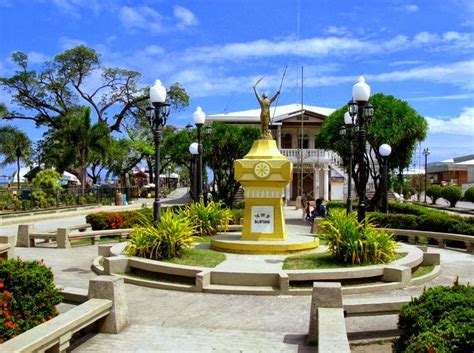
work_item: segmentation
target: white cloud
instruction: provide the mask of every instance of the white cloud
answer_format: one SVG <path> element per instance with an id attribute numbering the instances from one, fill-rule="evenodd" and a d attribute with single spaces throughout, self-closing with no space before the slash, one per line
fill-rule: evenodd
<path id="1" fill-rule="evenodd" d="M 241 60 L 251 58 L 296 55 L 305 57 L 340 56 L 344 55 L 363 56 L 378 54 L 387 54 L 415 48 L 424 47 L 429 51 L 468 50 L 474 49 L 474 34 L 450 31 L 442 34 L 427 32 L 421 32 L 410 38 L 404 35 L 399 35 L 389 39 L 369 40 L 335 36 L 309 38 L 298 41 L 293 38 L 286 38 L 282 40 L 270 40 L 264 39 L 247 42 L 227 43 L 229 44 L 190 48 L 185 54 L 188 61 L 214 62 L 218 61 Z M 331 31 L 339 31 L 335 26 Z"/>
<path id="2" fill-rule="evenodd" d="M 148 31 L 154 34 L 161 33 L 164 29 L 162 23 L 162 16 L 155 10 L 147 6 L 129 7 L 131 6 L 123 6 L 120 10 L 120 19 L 122 23 L 127 29 L 132 30 L 138 29 Z"/>
<path id="3" fill-rule="evenodd" d="M 428 123 L 430 133 L 436 133 L 451 134 L 469 136 L 474 137 L 474 107 L 465 107 L 461 114 L 457 117 L 452 118 L 448 119 L 444 119 L 429 117 L 425 117 Z"/>
<path id="4" fill-rule="evenodd" d="M 411 13 L 416 12 L 420 9 L 419 8 L 417 5 L 411 4 L 410 5 L 406 5 L 404 8 L 406 11 Z"/>
<path id="5" fill-rule="evenodd" d="M 182 29 L 187 27 L 194 26 L 198 24 L 198 21 L 196 17 L 193 12 L 186 8 L 181 6 L 174 6 L 174 15 L 178 20 L 178 28 Z"/>
<path id="6" fill-rule="evenodd" d="M 42 64 L 49 58 L 48 56 L 42 53 L 32 51 L 27 53 L 28 57 L 28 62 L 33 65 Z"/>
<path id="7" fill-rule="evenodd" d="M 444 65 L 424 66 L 403 71 L 401 70 L 384 73 L 367 75 L 367 79 L 371 81 L 386 82 L 392 82 L 412 80 L 421 80 L 440 83 L 451 84 L 464 87 L 470 90 L 474 90 L 474 60 L 469 61 L 463 61 Z"/>
<path id="8" fill-rule="evenodd" d="M 59 41 L 62 49 L 65 50 L 67 50 L 76 47 L 80 45 L 86 45 L 88 44 L 84 41 L 80 39 L 64 37 L 60 37 Z"/>
<path id="9" fill-rule="evenodd" d="M 417 97 L 413 98 L 409 98 L 406 100 L 413 101 L 428 101 L 449 100 L 459 100 L 474 99 L 474 93 L 467 93 L 463 94 L 455 94 L 451 95 L 435 96 Z"/>
<path id="10" fill-rule="evenodd" d="M 420 64 L 424 62 L 420 60 L 403 60 L 401 61 L 397 61 L 390 63 L 389 62 L 389 66 L 398 66 L 409 65 Z"/>
<path id="11" fill-rule="evenodd" d="M 350 35 L 350 32 L 346 27 L 342 26 L 328 26 L 330 27 L 326 28 L 325 33 L 332 35 L 341 36 Z"/>

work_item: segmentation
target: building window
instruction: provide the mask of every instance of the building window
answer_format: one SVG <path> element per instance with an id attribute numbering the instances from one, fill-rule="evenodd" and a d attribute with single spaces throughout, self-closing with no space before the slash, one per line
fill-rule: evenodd
<path id="1" fill-rule="evenodd" d="M 291 149 L 292 147 L 292 138 L 291 134 L 287 133 L 288 134 L 285 134 L 282 140 L 282 148 L 285 149 Z"/>
<path id="2" fill-rule="evenodd" d="M 308 135 L 304 135 L 303 138 L 303 149 L 308 149 L 309 147 L 309 137 Z M 301 137 L 299 137 L 298 140 L 298 148 L 301 148 Z"/>

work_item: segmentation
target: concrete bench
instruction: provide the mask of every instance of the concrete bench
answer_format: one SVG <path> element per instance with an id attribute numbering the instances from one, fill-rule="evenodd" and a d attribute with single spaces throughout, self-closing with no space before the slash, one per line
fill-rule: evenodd
<path id="1" fill-rule="evenodd" d="M 124 229 L 115 229 L 85 232 L 80 230 L 85 230 L 90 224 L 84 224 L 65 228 L 58 228 L 57 231 L 45 232 L 34 232 L 34 225 L 19 225 L 17 246 L 22 247 L 35 247 L 35 239 L 43 239 L 48 241 L 52 240 L 57 242 L 57 248 L 71 248 L 71 240 L 75 240 L 90 239 L 91 244 L 95 244 L 98 239 L 105 236 L 119 236 L 120 240 L 124 240 L 134 230 L 130 228 Z M 82 233 L 72 233 L 72 230 L 78 230 Z"/>
<path id="2" fill-rule="evenodd" d="M 17 352 L 43 352 L 49 349 L 56 352 L 65 352 L 70 344 L 69 342 L 73 334 L 95 322 L 109 314 L 112 307 L 112 301 L 104 299 L 91 299 L 86 302 L 53 319 L 33 328 L 14 338 L 0 345 L 0 352 L 10 353 Z"/>
<path id="3" fill-rule="evenodd" d="M 82 224 L 68 227 L 71 231 L 74 230 L 78 230 L 79 232 L 83 232 L 87 230 L 89 228 L 91 228 L 91 224 L 87 223 Z"/>
<path id="4" fill-rule="evenodd" d="M 398 315 L 400 312 L 402 307 L 410 302 L 410 297 L 398 298 L 383 298 L 375 297 L 368 299 L 362 299 L 358 298 L 344 299 L 343 304 L 345 317 L 363 316 L 384 315 L 392 315 L 390 314 Z"/>
<path id="5" fill-rule="evenodd" d="M 328 352 L 341 353 L 350 352 L 350 348 L 345 323 L 342 296 L 342 288 L 340 283 L 318 282 L 314 282 L 313 287 L 310 314 L 309 330 L 306 341 L 310 344 L 318 343 L 318 352 Z"/>
<path id="6" fill-rule="evenodd" d="M 44 323 L 39 325 L 0 345 L 0 353 L 33 352 L 66 352 L 74 333 L 88 327 L 92 328 L 98 332 L 116 334 L 122 331 L 129 324 L 127 299 L 125 293 L 125 287 L 123 279 L 111 276 L 100 276 L 89 281 L 88 293 L 77 289 L 62 292 L 63 296 L 71 302 L 81 302 L 82 304 Z"/>
<path id="7" fill-rule="evenodd" d="M 35 232 L 33 224 L 27 224 L 25 225 L 19 225 L 18 227 L 17 242 L 16 246 L 21 247 L 35 247 L 35 239 L 42 239 L 46 241 L 52 241 L 50 240 L 56 241 L 57 237 L 57 233 L 54 231 L 39 232 Z"/>
<path id="8" fill-rule="evenodd" d="M 445 233 L 427 231 L 413 230 L 399 229 L 395 229 L 385 228 L 386 231 L 391 232 L 395 234 L 400 236 L 404 236 L 408 237 L 409 243 L 414 244 L 418 243 L 418 238 L 423 237 L 429 238 L 433 239 L 437 241 L 440 248 L 445 248 L 447 240 L 464 242 L 466 249 L 467 253 L 474 253 L 474 236 L 464 235 L 461 234 Z"/>
<path id="9" fill-rule="evenodd" d="M 68 248 L 71 246 L 70 242 L 76 240 L 90 239 L 92 246 L 102 237 L 111 236 L 119 236 L 119 240 L 124 241 L 133 230 L 132 228 L 120 229 L 114 229 L 95 231 L 83 232 L 79 234 L 71 234 L 70 228 L 58 228 L 58 248 Z M 63 240 L 64 238 L 64 244 Z"/>
<path id="10" fill-rule="evenodd" d="M 8 244 L 0 244 L 0 259 L 7 260 L 9 259 L 8 253 L 9 255 L 10 245 Z"/>
<path id="11" fill-rule="evenodd" d="M 350 353 L 350 347 L 346 331 L 344 313 L 342 308 L 318 308 L 318 352 L 325 353 Z"/>
<path id="12" fill-rule="evenodd" d="M 9 236 L 0 236 L 0 259 L 6 260 L 11 259 L 15 257 L 16 236 L 12 235 L 7 235 Z"/>

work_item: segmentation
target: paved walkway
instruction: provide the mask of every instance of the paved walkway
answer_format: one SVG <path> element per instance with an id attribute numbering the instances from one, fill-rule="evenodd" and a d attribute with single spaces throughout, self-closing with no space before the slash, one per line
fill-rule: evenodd
<path id="1" fill-rule="evenodd" d="M 77 348 L 73 352 L 266 352 L 314 352 L 316 348 L 305 346 L 304 339 L 308 329 L 310 301 L 310 296 L 269 296 L 225 295 L 177 292 L 142 287 L 126 284 L 131 326 L 118 335 L 97 334 Z M 71 249 L 39 248 L 16 248 L 17 255 L 25 259 L 43 259 L 53 270 L 56 284 L 65 287 L 87 288 L 89 279 L 95 277 L 89 268 L 97 252 L 97 246 L 84 246 Z M 474 256 L 464 252 L 433 248 L 429 250 L 441 253 L 442 274 L 426 286 L 450 285 L 458 275 L 463 283 L 474 283 Z M 346 318 L 346 324 L 349 334 L 355 334 L 372 330 L 395 329 L 398 316 L 391 315 L 369 318 Z M 228 255 L 229 263 L 245 266 L 268 266 L 272 268 L 281 266 L 282 256 L 249 256 Z M 285 208 L 289 231 L 303 233 L 309 232 L 309 224 L 301 220 L 301 210 Z M 54 228 L 60 225 L 84 223 L 84 215 L 73 215 L 59 219 L 35 221 L 35 227 Z M 425 285 L 374 294 L 359 295 L 350 297 L 368 298 L 382 296 L 394 297 L 420 295 Z M 376 345 L 356 350 L 360 352 L 392 352 L 389 345 Z M 5 225 L 1 230 L 7 233 L 17 229 Z M 174 197 L 185 197 L 179 193 Z"/>

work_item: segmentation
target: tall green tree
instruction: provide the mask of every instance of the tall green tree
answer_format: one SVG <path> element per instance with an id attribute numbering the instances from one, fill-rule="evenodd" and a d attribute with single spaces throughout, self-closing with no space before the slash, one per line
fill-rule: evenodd
<path id="1" fill-rule="evenodd" d="M 8 110 L 5 104 L 4 103 L 0 103 L 0 119 L 6 116 L 7 116 L 8 112 Z"/>
<path id="2" fill-rule="evenodd" d="M 138 84 L 141 77 L 140 72 L 119 68 L 110 68 L 102 65 L 100 55 L 93 49 L 81 45 L 58 54 L 53 60 L 45 62 L 42 69 L 37 71 L 29 67 L 28 57 L 25 53 L 19 52 L 12 53 L 12 61 L 19 67 L 12 76 L 0 78 L 0 83 L 12 96 L 14 102 L 27 110 L 35 112 L 34 116 L 17 116 L 13 118 L 32 120 L 38 125 L 44 125 L 52 127 L 60 127 L 61 116 L 66 116 L 80 106 L 85 105 L 90 106 L 98 120 L 106 123 L 112 131 L 120 131 L 123 121 L 143 114 L 143 106 L 149 95 L 147 87 L 141 88 Z M 175 111 L 185 108 L 189 103 L 189 98 L 185 90 L 176 82 L 170 88 L 168 92 L 168 100 Z M 96 73 L 100 73 L 100 79 L 98 84 L 93 86 L 91 76 Z"/>
<path id="3" fill-rule="evenodd" d="M 214 196 L 228 205 L 232 205 L 236 193 L 240 187 L 240 183 L 234 179 L 234 160 L 241 158 L 248 153 L 254 141 L 260 137 L 260 129 L 249 127 L 242 127 L 224 124 L 220 122 L 214 122 L 212 125 L 212 130 L 211 135 L 203 139 L 203 153 L 205 165 L 213 170 L 216 189 L 214 192 Z"/>
<path id="4" fill-rule="evenodd" d="M 369 101 L 375 108 L 374 115 L 367 127 L 367 141 L 369 145 L 369 150 L 364 146 L 359 146 L 357 142 L 357 135 L 354 136 L 353 175 L 358 194 L 361 192 L 359 182 L 363 171 L 366 176 L 365 181 L 370 174 L 375 186 L 375 193 L 368 205 L 368 209 L 381 208 L 382 193 L 381 182 L 383 159 L 378 150 L 379 146 L 387 142 L 392 148 L 392 152 L 389 158 L 389 169 L 403 169 L 409 166 L 414 151 L 418 142 L 426 138 L 428 127 L 427 121 L 405 102 L 390 95 L 379 93 L 371 97 Z M 347 110 L 347 106 L 343 106 L 332 114 L 326 119 L 316 137 L 316 147 L 336 151 L 341 157 L 347 166 L 349 149 L 347 142 L 339 136 L 339 129 L 344 123 L 344 114 Z M 365 170 L 362 171 L 357 159 L 359 148 L 363 148 L 366 152 L 364 156 L 365 160 Z"/>
<path id="5" fill-rule="evenodd" d="M 92 124 L 91 117 L 91 110 L 88 106 L 83 108 L 74 110 L 61 118 L 59 122 L 59 128 L 55 129 L 50 129 L 47 134 L 47 137 L 50 142 L 49 149 L 50 156 L 55 156 L 58 169 L 63 170 L 69 168 L 78 168 L 83 191 L 84 190 L 87 178 L 87 168 L 91 160 L 92 150 L 97 154 L 103 155 L 105 160 L 108 151 L 111 145 L 111 140 L 110 129 L 104 121 L 99 120 L 96 124 Z"/>
<path id="6" fill-rule="evenodd" d="M 0 127 L 0 156 L 2 156 L 2 160 L 0 162 L 0 166 L 2 167 L 16 162 L 17 168 L 17 188 L 20 189 L 20 160 L 26 163 L 28 163 L 31 152 L 31 141 L 25 133 L 13 126 L 6 126 Z"/>

